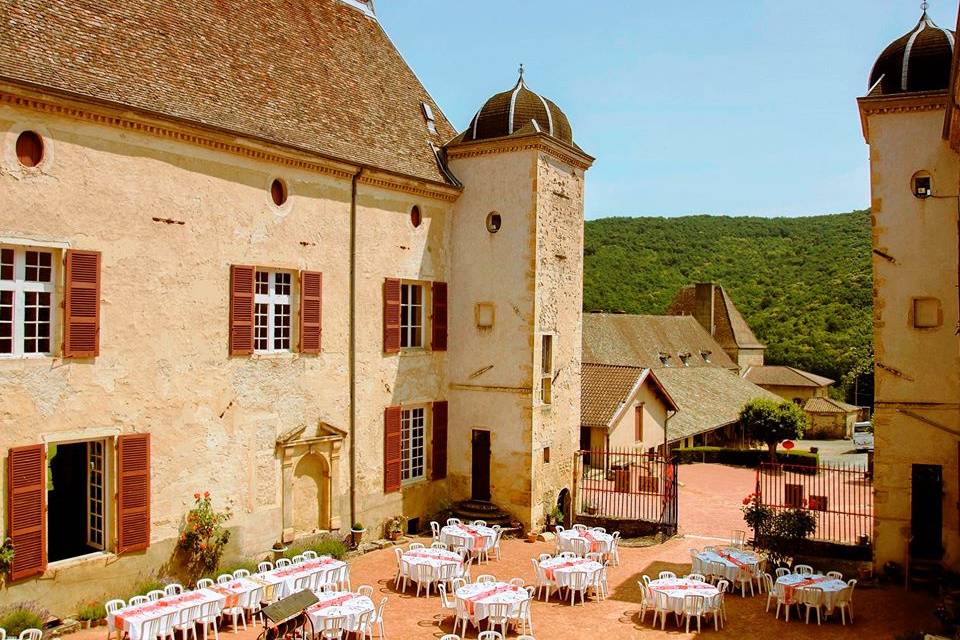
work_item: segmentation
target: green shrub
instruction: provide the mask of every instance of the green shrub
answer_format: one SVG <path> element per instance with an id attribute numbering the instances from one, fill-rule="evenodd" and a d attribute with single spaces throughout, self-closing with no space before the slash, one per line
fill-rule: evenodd
<path id="1" fill-rule="evenodd" d="M 76 615 L 76 619 L 83 621 L 103 620 L 107 616 L 103 600 L 98 601 L 92 601 L 81 603 L 78 607 Z"/>
<path id="2" fill-rule="evenodd" d="M 233 574 L 236 571 L 243 568 L 251 573 L 256 573 L 257 569 L 258 561 L 254 560 L 243 560 L 227 564 L 220 567 L 217 575 L 225 573 Z M 216 575 L 212 575 L 208 577 L 216 578 Z"/>
<path id="3" fill-rule="evenodd" d="M 342 541 L 331 538 L 325 538 L 303 543 L 299 543 L 290 547 L 282 556 L 288 558 L 301 554 L 305 551 L 310 550 L 315 552 L 319 555 L 328 555 L 337 559 L 343 559 L 347 551 L 346 547 Z"/>
<path id="4" fill-rule="evenodd" d="M 768 452 L 760 449 L 739 449 L 718 447 L 703 446 L 677 449 L 674 454 L 680 464 L 701 463 L 712 463 L 755 468 L 768 461 Z M 804 451 L 795 451 L 785 452 L 777 451 L 777 463 L 805 467 L 810 467 L 812 472 L 819 464 L 819 455 Z"/>
<path id="5" fill-rule="evenodd" d="M 7 637 L 17 638 L 23 630 L 31 628 L 42 629 L 50 613 L 34 602 L 19 602 L 0 609 L 0 628 L 6 629 Z"/>
<path id="6" fill-rule="evenodd" d="M 129 598 L 138 595 L 146 595 L 149 591 L 158 590 L 164 590 L 167 584 L 156 578 L 149 578 L 137 584 L 128 595 L 126 599 L 129 600 Z"/>

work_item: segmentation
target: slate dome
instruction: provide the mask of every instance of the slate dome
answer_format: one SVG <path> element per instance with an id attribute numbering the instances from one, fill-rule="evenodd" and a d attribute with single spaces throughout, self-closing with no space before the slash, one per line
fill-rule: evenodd
<path id="1" fill-rule="evenodd" d="M 568 119 L 561 109 L 552 101 L 534 92 L 525 85 L 522 70 L 515 86 L 511 89 L 495 95 L 488 99 L 471 121 L 467 129 L 461 136 L 462 141 L 470 141 L 490 139 L 530 133 L 540 131 L 572 145 L 572 130 Z"/>
<path id="2" fill-rule="evenodd" d="M 949 84 L 955 37 L 954 32 L 937 26 L 928 16 L 925 10 L 915 27 L 886 47 L 875 63 L 870 75 L 869 85 L 872 90 L 879 83 L 879 91 L 885 95 L 904 93 L 946 90 Z"/>

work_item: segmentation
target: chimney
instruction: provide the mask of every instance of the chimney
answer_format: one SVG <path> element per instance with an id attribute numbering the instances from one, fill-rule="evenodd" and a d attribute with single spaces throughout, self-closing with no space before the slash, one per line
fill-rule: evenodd
<path id="1" fill-rule="evenodd" d="M 695 283 L 695 298 L 693 310 L 693 315 L 698 322 L 709 332 L 712 337 L 715 333 L 715 294 L 714 296 L 715 286 L 713 283 Z"/>

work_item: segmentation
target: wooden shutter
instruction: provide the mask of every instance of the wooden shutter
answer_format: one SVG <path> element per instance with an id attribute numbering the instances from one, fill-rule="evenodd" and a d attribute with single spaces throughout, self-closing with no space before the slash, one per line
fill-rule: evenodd
<path id="1" fill-rule="evenodd" d="M 447 351 L 447 284 L 444 282 L 434 282 L 432 286 L 432 338 L 431 349 L 437 351 Z"/>
<path id="2" fill-rule="evenodd" d="M 432 479 L 437 480 L 447 478 L 447 445 L 448 405 L 447 401 L 439 401 L 432 404 Z"/>
<path id="3" fill-rule="evenodd" d="M 387 278 L 384 283 L 383 320 L 383 349 L 385 353 L 395 353 L 400 351 L 400 324 L 401 302 L 401 284 L 399 279 L 393 279 Z"/>
<path id="4" fill-rule="evenodd" d="M 322 272 L 301 271 L 300 278 L 300 352 L 308 354 L 319 354 L 321 350 L 322 316 Z"/>
<path id="5" fill-rule="evenodd" d="M 8 507 L 7 511 L 8 533 L 13 542 L 15 554 L 10 573 L 12 581 L 43 573 L 47 565 L 46 540 L 46 469 L 44 444 L 10 448 L 8 463 Z"/>
<path id="6" fill-rule="evenodd" d="M 232 265 L 230 277 L 230 306 L 229 347 L 230 355 L 251 355 L 254 350 L 254 302 L 255 266 Z"/>
<path id="7" fill-rule="evenodd" d="M 64 299 L 64 333 L 63 354 L 64 358 L 88 358 L 98 356 L 99 352 L 100 313 L 99 315 L 101 253 L 92 251 L 67 250 L 66 261 Z"/>
<path id="8" fill-rule="evenodd" d="M 118 440 L 118 553 L 146 550 L 150 545 L 150 477 L 151 459 L 149 434 L 121 435 Z"/>
<path id="9" fill-rule="evenodd" d="M 385 408 L 384 427 L 384 492 L 389 493 L 399 491 L 401 484 L 402 451 L 401 432 L 401 407 L 395 406 Z"/>

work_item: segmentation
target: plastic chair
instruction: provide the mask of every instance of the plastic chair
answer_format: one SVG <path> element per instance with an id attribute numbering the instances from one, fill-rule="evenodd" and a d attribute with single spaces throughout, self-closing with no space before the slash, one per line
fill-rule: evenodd
<path id="1" fill-rule="evenodd" d="M 359 595 L 368 597 L 372 599 L 374 592 L 374 587 L 364 584 L 357 587 L 356 591 Z"/>
<path id="2" fill-rule="evenodd" d="M 432 543 L 431 544 L 431 549 L 448 550 L 448 545 L 444 543 L 437 541 Z"/>
<path id="3" fill-rule="evenodd" d="M 649 587 L 651 580 L 651 579 L 648 575 L 644 574 L 641 577 L 643 582 L 645 586 Z"/>
<path id="4" fill-rule="evenodd" d="M 510 614 L 512 609 L 512 605 L 508 603 L 491 603 L 486 606 L 487 620 L 488 628 L 493 629 L 499 626 L 503 636 L 507 636 L 507 627 L 510 622 Z"/>
<path id="5" fill-rule="evenodd" d="M 746 598 L 746 588 L 748 584 L 751 592 L 751 597 L 755 595 L 753 584 L 753 577 L 752 572 L 745 567 L 739 567 L 734 582 L 734 587 L 739 586 L 741 591 L 741 596 Z"/>
<path id="6" fill-rule="evenodd" d="M 441 534 L 440 527 L 439 523 L 435 521 L 431 521 L 430 524 L 432 540 L 436 542 L 440 540 Z"/>
<path id="7" fill-rule="evenodd" d="M 456 518 L 448 518 L 446 522 L 447 526 L 458 526 L 462 524 L 460 519 Z"/>
<path id="8" fill-rule="evenodd" d="M 289 567 L 292 563 L 290 559 L 286 558 L 281 558 L 276 561 L 275 565 L 277 569 Z"/>
<path id="9" fill-rule="evenodd" d="M 488 574 L 482 574 L 476 577 L 475 583 L 492 583 L 497 581 L 494 575 Z"/>
<path id="10" fill-rule="evenodd" d="M 697 633 L 701 634 L 701 618 L 705 612 L 706 606 L 706 601 L 704 596 L 700 595 L 684 595 L 682 614 L 686 621 L 686 633 L 690 634 L 690 623 L 692 618 L 696 618 L 697 624 Z"/>
<path id="11" fill-rule="evenodd" d="M 658 579 L 662 580 L 667 579 L 676 579 L 677 577 L 675 573 L 671 571 L 661 571 L 658 575 Z"/>
<path id="12" fill-rule="evenodd" d="M 417 586 L 417 596 L 419 598 L 422 587 L 426 586 L 426 594 L 429 599 L 430 596 L 431 586 L 435 583 L 436 579 L 434 568 L 431 564 L 419 564 L 415 566 L 415 573 L 413 579 Z"/>
<path id="13" fill-rule="evenodd" d="M 531 610 L 532 593 L 531 597 L 520 602 L 518 609 L 517 615 L 511 618 L 511 622 L 518 628 L 521 634 L 533 634 L 533 624 Z"/>
<path id="14" fill-rule="evenodd" d="M 165 586 L 164 592 L 166 596 L 174 596 L 182 594 L 184 592 L 184 588 L 181 584 L 177 583 L 172 583 Z"/>
<path id="15" fill-rule="evenodd" d="M 149 598 L 145 595 L 138 595 L 130 598 L 129 606 L 134 607 L 142 605 L 150 602 Z"/>
<path id="16" fill-rule="evenodd" d="M 411 542 L 408 546 L 408 550 L 411 551 L 420 550 L 425 548 L 425 545 L 421 543 L 417 542 Z"/>
<path id="17" fill-rule="evenodd" d="M 202 578 L 196 581 L 196 589 L 204 589 L 209 588 L 215 585 L 214 579 L 207 578 Z"/>
<path id="18" fill-rule="evenodd" d="M 442 582 L 437 584 L 437 588 L 440 598 L 442 611 L 456 611 L 456 605 L 455 598 L 451 598 L 448 596 L 446 587 Z"/>
<path id="19" fill-rule="evenodd" d="M 776 599 L 776 595 L 774 592 L 775 586 L 773 578 L 769 573 L 764 573 L 763 576 L 764 585 L 766 589 L 768 597 L 767 596 L 766 612 L 769 612 L 772 600 Z"/>
<path id="20" fill-rule="evenodd" d="M 490 630 L 480 632 L 478 636 L 478 640 L 504 640 L 504 636 L 499 632 Z"/>
<path id="21" fill-rule="evenodd" d="M 646 585 L 640 579 L 636 582 L 641 593 L 640 608 L 640 620 L 641 624 L 644 623 L 646 614 L 653 606 L 652 597 Z"/>
<path id="22" fill-rule="evenodd" d="M 113 632 L 118 630 L 115 625 L 114 615 L 127 606 L 123 599 L 113 599 L 106 602 L 105 606 L 105 610 L 107 614 L 108 634 L 108 640 L 109 640 Z M 2 634 L 0 640 L 6 640 L 6 631 L 1 629 Z M 118 640 L 121 640 L 123 633 L 122 625 L 118 634 Z"/>
<path id="23" fill-rule="evenodd" d="M 580 533 L 587 530 L 587 526 L 583 524 L 578 523 L 573 525 L 572 524 L 572 529 L 577 532 Z"/>
<path id="24" fill-rule="evenodd" d="M 291 559 L 291 563 L 294 565 L 300 564 L 304 562 L 305 560 L 304 556 L 301 554 L 296 554 L 298 555 L 294 555 Z"/>
<path id="25" fill-rule="evenodd" d="M 733 530 L 731 533 L 731 546 L 732 546 L 738 549 L 743 549 L 746 544 L 746 532 L 742 530 Z"/>
<path id="26" fill-rule="evenodd" d="M 472 526 L 477 527 L 487 527 L 487 523 L 483 520 L 477 519 L 472 522 Z"/>
<path id="27" fill-rule="evenodd" d="M 784 567 L 780 567 L 775 569 L 775 575 L 777 579 L 785 576 L 791 573 L 789 569 Z"/>
<path id="28" fill-rule="evenodd" d="M 793 573 L 799 575 L 813 575 L 814 571 L 811 565 L 800 564 L 793 567 Z"/>
<path id="29" fill-rule="evenodd" d="M 369 620 L 367 629 L 368 635 L 372 638 L 374 629 L 379 629 L 379 637 L 382 639 L 386 637 L 385 633 L 384 618 L 383 614 L 385 606 L 388 600 L 387 597 L 383 597 Z"/>
<path id="30" fill-rule="evenodd" d="M 509 580 L 508 583 L 513 586 L 516 586 L 520 588 L 525 588 L 525 582 L 523 578 L 515 577 Z"/>
<path id="31" fill-rule="evenodd" d="M 167 595 L 164 590 L 150 590 L 146 595 L 149 601 L 154 602 L 159 600 L 163 598 Z"/>
<path id="32" fill-rule="evenodd" d="M 462 625 L 462 635 L 466 637 L 468 629 L 468 624 L 472 624 L 474 621 L 473 615 L 469 611 L 465 600 L 456 597 L 455 602 L 456 611 L 453 632 L 456 634 L 458 627 Z"/>
<path id="33" fill-rule="evenodd" d="M 557 557 L 564 559 L 575 559 L 578 557 L 576 553 L 572 551 L 562 551 Z"/>
<path id="34" fill-rule="evenodd" d="M 218 622 L 220 611 L 217 601 L 204 603 L 200 607 L 200 614 L 195 622 L 202 625 L 204 640 L 208 639 L 208 630 L 212 627 L 214 634 L 214 638 L 218 640 L 219 636 L 218 631 Z"/>
<path id="35" fill-rule="evenodd" d="M 177 617 L 173 625 L 173 632 L 179 632 L 183 640 L 188 640 L 191 634 L 196 639 L 196 625 L 195 621 L 199 613 L 199 607 L 188 607 L 177 612 Z"/>
<path id="36" fill-rule="evenodd" d="M 812 609 L 816 612 L 817 624 L 821 625 L 821 617 L 820 610 L 824 601 L 824 593 L 821 587 L 805 587 L 797 590 L 799 594 L 799 602 L 805 609 L 805 623 L 809 624 L 810 613 Z"/>
<path id="37" fill-rule="evenodd" d="M 717 582 L 718 595 L 714 597 L 713 605 L 708 608 L 708 612 L 714 613 L 715 631 L 724 626 L 726 619 L 725 597 L 730 588 L 731 583 L 724 579 L 722 579 Z"/>
<path id="38" fill-rule="evenodd" d="M 221 585 L 227 584 L 235 580 L 231 574 L 222 574 L 217 577 L 217 583 Z"/>
<path id="39" fill-rule="evenodd" d="M 238 569 L 233 572 L 233 577 L 236 579 L 246 578 L 250 576 L 251 572 L 246 569 Z"/>
<path id="40" fill-rule="evenodd" d="M 441 636 L 440 640 L 462 640 L 461 637 L 455 634 L 446 634 L 442 636 Z"/>
<path id="41" fill-rule="evenodd" d="M 835 571 L 830 571 L 825 575 L 829 578 L 843 581 L 843 575 L 841 572 Z"/>
<path id="42" fill-rule="evenodd" d="M 661 625 L 661 630 L 665 630 L 666 618 L 672 611 L 669 605 L 669 597 L 665 592 L 650 590 L 654 597 L 654 616 L 652 622 L 652 626 L 655 628 L 658 618 L 660 619 Z"/>
<path id="43" fill-rule="evenodd" d="M 834 603 L 834 609 L 840 610 L 842 624 L 845 626 L 848 614 L 852 625 L 853 621 L 852 598 L 854 586 L 852 585 L 844 589 L 835 596 Z M 855 585 L 856 580 L 851 580 Z"/>
<path id="44" fill-rule="evenodd" d="M 695 573 L 691 573 L 686 576 L 686 579 L 701 582 L 706 582 L 706 578 L 703 574 Z"/>
<path id="45" fill-rule="evenodd" d="M 537 559 L 538 562 L 544 562 L 542 561 L 553 559 L 551 558 L 555 557 L 548 553 L 540 553 Z"/>
<path id="46" fill-rule="evenodd" d="M 546 600 L 549 601 L 550 596 L 554 587 L 556 587 L 556 582 L 548 578 L 545 571 L 542 568 L 537 559 L 531 559 L 535 574 L 536 585 L 536 597 L 539 598 L 543 590 L 546 589 Z"/>
<path id="47" fill-rule="evenodd" d="M 305 560 L 314 560 L 318 558 L 317 552 L 312 550 L 305 550 L 302 554 Z"/>
<path id="48" fill-rule="evenodd" d="M 397 565 L 397 572 L 394 583 L 394 588 L 398 589 L 402 580 L 403 585 L 401 590 L 405 591 L 406 589 L 409 569 L 408 565 L 404 562 L 403 557 L 404 552 L 402 548 L 398 547 L 394 547 L 395 557 Z"/>
<path id="49" fill-rule="evenodd" d="M 258 573 L 263 573 L 267 572 L 272 571 L 274 567 L 272 563 L 268 561 L 263 561 L 257 564 Z"/>
<path id="50" fill-rule="evenodd" d="M 342 639 L 344 634 L 346 621 L 346 616 L 332 616 L 323 618 L 319 622 L 319 624 L 314 629 L 319 632 L 319 637 L 325 640 L 338 640 Z"/>
<path id="51" fill-rule="evenodd" d="M 575 605 L 576 596 L 578 592 L 580 595 L 581 604 L 585 605 L 585 596 L 587 589 L 591 586 L 592 580 L 592 576 L 590 572 L 582 571 L 574 571 L 568 574 L 568 580 L 567 589 L 570 594 L 570 602 L 571 606 Z"/>

